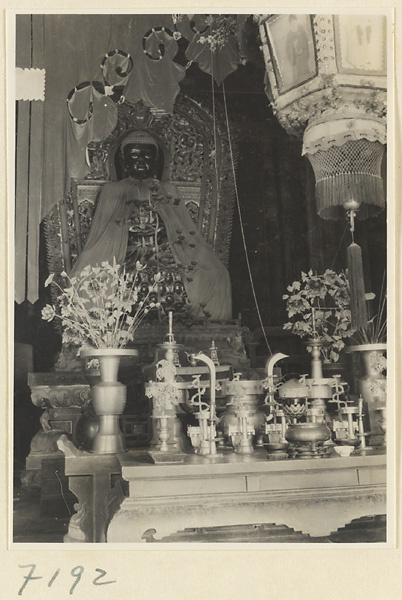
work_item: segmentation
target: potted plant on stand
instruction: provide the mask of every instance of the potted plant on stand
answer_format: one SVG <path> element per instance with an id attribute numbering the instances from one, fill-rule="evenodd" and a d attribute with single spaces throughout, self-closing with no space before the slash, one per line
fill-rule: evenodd
<path id="1" fill-rule="evenodd" d="M 60 319 L 63 331 L 62 338 L 63 344 L 71 344 L 77 347 L 81 357 L 90 357 L 99 361 L 100 375 L 101 381 L 93 387 L 93 404 L 95 412 L 99 417 L 99 428 L 94 440 L 93 452 L 103 454 L 117 453 L 124 450 L 124 441 L 119 424 L 119 416 L 123 413 L 126 400 L 126 387 L 117 380 L 120 358 L 124 356 L 138 356 L 137 350 L 126 348 L 127 344 L 133 341 L 136 330 L 149 311 L 159 305 L 151 300 L 152 294 L 161 278 L 159 273 L 153 276 L 153 283 L 143 283 L 150 278 L 143 276 L 144 266 L 138 262 L 134 271 L 129 272 L 116 263 L 103 262 L 98 266 L 88 266 L 78 275 L 70 278 L 64 271 L 62 275 L 68 284 L 63 289 L 50 275 L 44 285 L 56 285 L 59 290 L 57 306 L 47 305 L 42 309 L 42 318 L 50 322 L 55 318 Z"/>
<path id="2" fill-rule="evenodd" d="M 320 349 L 324 365 L 338 362 L 340 355 L 345 346 L 345 339 L 352 335 L 350 305 L 349 287 L 347 278 L 344 272 L 337 273 L 333 270 L 327 269 L 323 274 L 319 275 L 310 270 L 306 273 L 302 271 L 300 280 L 295 281 L 287 287 L 287 294 L 283 295 L 289 320 L 283 326 L 284 330 L 288 330 L 306 340 L 314 340 L 320 343 Z"/>

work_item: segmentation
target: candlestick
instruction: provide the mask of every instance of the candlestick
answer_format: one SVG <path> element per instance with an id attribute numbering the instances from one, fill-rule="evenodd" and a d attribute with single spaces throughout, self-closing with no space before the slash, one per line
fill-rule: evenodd
<path id="1" fill-rule="evenodd" d="M 361 442 L 360 447 L 362 450 L 366 449 L 367 443 L 366 445 L 366 440 L 365 436 L 363 418 L 363 398 L 360 396 L 358 400 L 358 427 L 360 440 Z"/>
<path id="2" fill-rule="evenodd" d="M 168 314 L 169 316 L 169 336 L 172 336 L 172 330 L 173 316 L 173 312 L 171 311 L 170 310 Z"/>

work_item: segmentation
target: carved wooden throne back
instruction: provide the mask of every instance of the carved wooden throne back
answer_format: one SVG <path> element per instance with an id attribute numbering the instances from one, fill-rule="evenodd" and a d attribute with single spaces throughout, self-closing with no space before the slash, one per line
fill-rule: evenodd
<path id="1" fill-rule="evenodd" d="M 141 103 L 134 105 L 126 103 L 119 105 L 118 123 L 112 134 L 104 141 L 90 143 L 86 152 L 90 171 L 84 180 L 73 180 L 70 192 L 65 199 L 54 207 L 44 221 L 49 271 L 58 275 L 64 270 L 69 271 L 85 244 L 95 210 L 99 191 L 106 181 L 117 179 L 115 165 L 115 155 L 122 138 L 129 132 L 137 129 L 146 130 L 157 139 L 164 150 L 164 179 L 175 183 L 180 190 L 190 214 L 200 231 L 224 263 L 228 263 L 234 203 L 234 186 L 231 154 L 224 124 L 220 122 L 214 122 L 208 110 L 186 96 L 180 95 L 176 101 L 174 114 L 170 115 L 149 109 Z"/>

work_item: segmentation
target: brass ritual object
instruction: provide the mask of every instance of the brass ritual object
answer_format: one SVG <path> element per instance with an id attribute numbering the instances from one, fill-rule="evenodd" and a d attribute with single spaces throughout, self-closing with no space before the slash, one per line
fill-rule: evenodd
<path id="1" fill-rule="evenodd" d="M 206 364 L 209 370 L 210 378 L 210 386 L 209 384 L 210 394 L 209 405 L 202 400 L 202 394 L 205 393 L 205 387 L 202 391 L 199 387 L 199 391 L 193 396 L 192 401 L 197 407 L 197 411 L 195 415 L 199 422 L 199 426 L 189 426 L 188 433 L 192 442 L 195 452 L 201 456 L 214 458 L 218 456 L 216 426 L 217 421 L 216 410 L 216 366 L 211 358 L 201 352 L 197 354 L 189 354 L 190 363 L 195 366 L 199 362 Z M 197 385 L 200 386 L 199 379 Z"/>
<path id="2" fill-rule="evenodd" d="M 334 435 L 334 442 L 340 445 L 353 446 L 355 449 L 359 447 L 362 452 L 369 449 L 366 442 L 366 437 L 371 433 L 364 430 L 364 424 L 363 399 L 359 397 L 357 407 L 352 401 L 341 401 L 335 396 L 332 401 L 337 403 L 337 415 L 332 423 L 332 427 Z"/>
<path id="3" fill-rule="evenodd" d="M 179 434 L 180 426 L 177 416 L 177 407 L 183 399 L 183 391 L 177 386 L 176 377 L 179 351 L 183 346 L 176 343 L 172 328 L 172 312 L 169 312 L 169 331 L 163 343 L 158 345 L 159 349 L 165 350 L 165 357 L 156 363 L 156 381 L 151 381 L 146 384 L 146 396 L 152 398 L 153 409 L 152 416 L 154 429 L 158 440 L 149 453 L 155 463 L 175 463 L 184 461 L 185 455 L 181 447 Z"/>
<path id="4" fill-rule="evenodd" d="M 266 363 L 266 378 L 242 379 L 242 373 L 233 373 L 230 366 L 219 364 L 218 353 L 214 341 L 210 348 L 210 357 L 205 353 L 187 352 L 188 366 L 181 365 L 179 359 L 179 346 L 173 338 L 171 315 L 169 321 L 169 330 L 164 343 L 158 347 L 165 350 L 165 358 L 157 363 L 156 381 L 147 383 L 147 395 L 153 398 L 153 420 L 158 434 L 158 444 L 150 453 L 154 461 L 173 462 L 182 461 L 185 455 L 172 436 L 172 423 L 182 423 L 176 416 L 181 407 L 196 420 L 196 424 L 187 424 L 186 433 L 194 454 L 206 459 L 219 459 L 231 453 L 245 456 L 243 460 L 261 460 L 256 450 L 263 446 L 270 460 L 293 458 L 324 458 L 330 455 L 335 444 L 365 451 L 367 434 L 364 430 L 364 415 L 362 398 L 357 403 L 349 399 L 345 390 L 347 385 L 338 374 L 331 377 L 323 377 L 320 355 L 322 343 L 317 339 L 308 340 L 312 355 L 311 376 L 305 374 L 283 382 L 274 368 L 278 361 L 288 356 L 281 353 L 273 354 Z M 217 407 L 217 392 L 225 404 Z"/>
<path id="5" fill-rule="evenodd" d="M 220 426 L 225 439 L 235 452 L 242 454 L 249 454 L 254 452 L 254 446 L 261 447 L 263 442 L 261 427 L 265 422 L 265 414 L 258 409 L 259 398 L 264 394 L 263 380 L 244 380 L 240 379 L 240 373 L 236 373 L 233 380 L 226 384 L 227 407 L 220 420 Z"/>
<path id="6" fill-rule="evenodd" d="M 313 338 L 307 342 L 311 352 L 311 376 L 305 375 L 274 385 L 272 377 L 268 377 L 266 404 L 270 407 L 264 431 L 267 440 L 264 444 L 270 458 L 280 457 L 303 458 L 320 458 L 329 456 L 334 443 L 366 449 L 364 425 L 363 403 L 360 399 L 357 405 L 345 395 L 346 382 L 341 381 L 341 376 L 323 377 L 321 354 L 323 341 Z M 336 404 L 337 413 L 335 419 L 331 416 L 329 408 L 332 403 Z"/>
<path id="7" fill-rule="evenodd" d="M 266 362 L 267 377 L 265 381 L 266 392 L 265 405 L 268 407 L 269 411 L 263 430 L 265 439 L 264 446 L 270 459 L 284 459 L 288 457 L 287 451 L 289 444 L 286 440 L 285 436 L 287 425 L 286 413 L 283 406 L 277 402 L 275 396 L 280 385 L 274 381 L 274 366 L 279 360 L 289 357 L 282 353 L 276 353 Z"/>

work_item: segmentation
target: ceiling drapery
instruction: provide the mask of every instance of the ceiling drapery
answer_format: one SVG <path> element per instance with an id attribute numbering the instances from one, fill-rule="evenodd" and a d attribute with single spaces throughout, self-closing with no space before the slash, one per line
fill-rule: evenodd
<path id="1" fill-rule="evenodd" d="M 179 83 L 185 75 L 186 67 L 174 62 L 181 36 L 189 40 L 188 62 L 199 62 L 200 68 L 212 74 L 218 84 L 237 67 L 239 60 L 234 35 L 213 54 L 208 43 L 198 43 L 200 35 L 191 19 L 183 16 L 179 28 L 175 26 L 171 15 L 152 15 L 36 14 L 32 15 L 17 15 L 17 40 L 17 68 L 44 68 L 46 72 L 45 100 L 40 108 L 41 118 L 37 120 L 27 117 L 19 126 L 18 145 L 22 162 L 17 151 L 17 169 L 28 180 L 32 175 L 37 183 L 34 187 L 27 185 L 19 196 L 19 207 L 24 209 L 26 216 L 16 221 L 16 261 L 21 265 L 16 270 L 16 302 L 22 302 L 26 297 L 33 303 L 38 297 L 38 237 L 39 223 L 55 204 L 63 199 L 69 187 L 70 177 L 85 177 L 85 149 L 89 141 L 103 139 L 114 129 L 117 117 L 115 85 L 129 103 L 141 100 L 148 106 L 172 112 L 175 99 L 180 90 Z M 18 116 L 32 115 L 32 101 L 21 101 Z M 30 252 L 26 244 L 27 238 L 36 239 L 34 253 Z M 25 160 L 24 148 L 28 148 L 35 161 Z"/>
<path id="2" fill-rule="evenodd" d="M 179 91 L 178 83 L 185 73 L 185 69 L 171 60 L 177 52 L 177 43 L 173 40 L 174 48 L 168 44 L 161 60 L 152 60 L 143 51 L 142 44 L 144 35 L 154 27 L 168 27 L 172 22 L 170 15 L 38 15 L 43 21 L 45 45 L 44 58 L 46 73 L 44 168 L 46 173 L 41 211 L 42 218 L 56 202 L 64 196 L 67 182 L 65 176 L 61 178 L 61 172 L 68 164 L 64 132 L 69 131 L 70 142 L 73 136 L 76 141 L 68 155 L 83 147 L 83 139 L 96 139 L 96 120 L 99 124 L 106 115 L 112 125 L 116 108 L 107 95 L 101 96 L 92 85 L 75 95 L 74 103 L 82 105 L 75 107 L 78 121 L 85 120 L 80 124 L 75 123 L 65 107 L 68 94 L 83 82 L 104 82 L 104 73 L 110 79 L 105 82 L 110 85 L 125 83 L 124 94 L 128 101 L 134 102 L 142 98 L 147 105 L 163 108 L 169 112 Z M 113 74 L 113 57 L 116 64 L 120 55 L 116 53 L 101 66 L 106 55 L 114 50 L 124 51 L 132 57 L 132 67 L 128 77 L 119 77 L 117 68 Z M 89 103 L 85 106 L 86 94 L 93 96 L 93 114 L 88 120 L 81 118 L 88 111 Z M 63 175 L 80 176 L 82 167 L 77 171 Z M 149 48 L 151 52 L 155 50 L 152 43 Z M 125 74 L 123 63 L 120 73 Z M 78 162 L 76 157 L 68 161 Z M 81 103 L 78 96 L 83 95 Z"/>
<path id="3" fill-rule="evenodd" d="M 225 78 L 236 69 L 240 60 L 239 51 L 239 45 L 241 29 L 247 15 L 182 15 L 175 25 L 179 33 L 190 42 L 186 50 L 186 56 L 189 62 L 196 62 L 201 70 L 211 75 L 219 86 Z"/>

